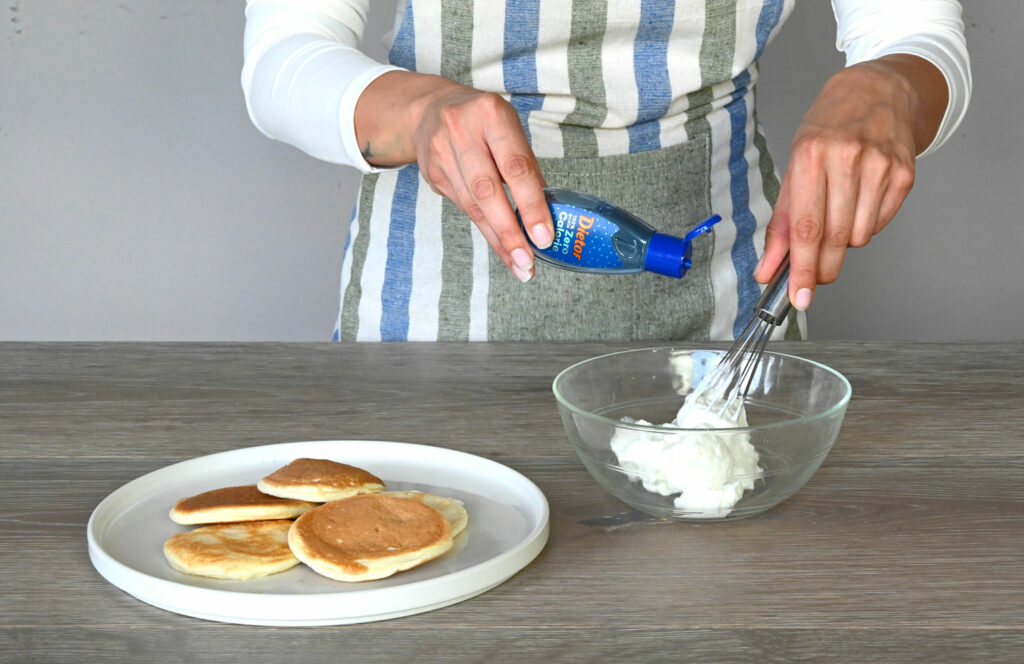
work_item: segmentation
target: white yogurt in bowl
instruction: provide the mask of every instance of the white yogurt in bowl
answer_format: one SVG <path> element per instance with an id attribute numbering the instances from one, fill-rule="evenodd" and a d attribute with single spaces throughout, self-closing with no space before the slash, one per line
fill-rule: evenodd
<path id="1" fill-rule="evenodd" d="M 700 406 L 684 405 L 673 422 L 660 426 L 702 430 L 722 429 L 713 433 L 705 431 L 656 432 L 625 428 L 616 430 L 609 444 L 628 477 L 642 483 L 645 489 L 666 496 L 678 494 L 673 505 L 694 517 L 719 518 L 727 516 L 746 490 L 751 490 L 763 471 L 758 465 L 759 456 L 745 431 L 727 429 L 747 426 L 746 413 L 741 407 L 735 418 L 727 418 Z M 622 422 L 651 426 L 650 422 L 623 417 Z"/>

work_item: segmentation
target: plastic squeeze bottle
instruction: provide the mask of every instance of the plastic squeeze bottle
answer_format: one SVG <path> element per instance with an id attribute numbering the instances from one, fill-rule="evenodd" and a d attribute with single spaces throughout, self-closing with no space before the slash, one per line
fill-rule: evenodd
<path id="1" fill-rule="evenodd" d="M 552 246 L 541 250 L 531 243 L 535 256 L 542 261 L 570 271 L 610 274 L 622 274 L 648 271 L 680 279 L 691 267 L 691 241 L 721 220 L 720 216 L 714 215 L 699 224 L 682 238 L 658 232 L 643 220 L 623 209 L 591 195 L 560 187 L 545 187 L 544 191 L 550 208 L 555 229 Z M 522 220 L 517 209 L 516 213 L 522 226 Z"/>

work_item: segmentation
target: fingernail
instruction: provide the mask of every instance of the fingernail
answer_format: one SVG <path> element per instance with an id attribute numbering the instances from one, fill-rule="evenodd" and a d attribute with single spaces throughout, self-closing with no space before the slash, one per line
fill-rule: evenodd
<path id="1" fill-rule="evenodd" d="M 538 224 L 533 227 L 533 240 L 537 247 L 543 249 L 549 247 L 553 240 L 553 236 L 547 225 L 543 224 Z"/>
<path id="2" fill-rule="evenodd" d="M 765 255 L 762 255 L 755 267 L 753 273 L 756 274 L 759 272 L 763 264 L 765 259 Z"/>
<path id="3" fill-rule="evenodd" d="M 532 278 L 532 274 L 529 272 L 524 270 L 515 264 L 512 268 L 514 274 L 521 282 L 526 283 Z"/>
<path id="4" fill-rule="evenodd" d="M 798 310 L 803 311 L 807 310 L 810 306 L 813 295 L 811 288 L 802 288 L 797 291 L 794 303 L 794 305 Z"/>
<path id="5" fill-rule="evenodd" d="M 521 248 L 517 248 L 511 251 L 511 257 L 516 265 L 526 271 L 527 271 L 533 266 L 533 259 L 531 253 Z"/>

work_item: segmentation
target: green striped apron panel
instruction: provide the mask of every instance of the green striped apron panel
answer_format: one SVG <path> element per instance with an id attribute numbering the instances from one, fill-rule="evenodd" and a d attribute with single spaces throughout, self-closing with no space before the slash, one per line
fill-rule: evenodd
<path id="1" fill-rule="evenodd" d="M 533 280 L 522 285 L 495 256 L 490 262 L 490 290 L 488 300 L 489 339 L 507 341 L 550 340 L 654 340 L 708 339 L 713 302 L 710 269 L 714 235 L 702 235 L 693 244 L 693 267 L 682 280 L 648 273 L 609 275 L 576 273 L 538 262 Z M 540 159 L 542 171 L 549 184 L 589 192 L 640 216 L 662 232 L 682 236 L 710 215 L 708 168 L 709 148 L 706 134 L 681 144 L 654 151 L 595 158 Z"/>

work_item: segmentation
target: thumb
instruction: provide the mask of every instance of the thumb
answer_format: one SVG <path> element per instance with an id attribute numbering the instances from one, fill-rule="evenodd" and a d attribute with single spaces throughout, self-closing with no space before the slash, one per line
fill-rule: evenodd
<path id="1" fill-rule="evenodd" d="M 788 206 L 780 193 L 779 201 L 776 206 L 772 217 L 766 229 L 765 248 L 762 258 L 754 272 L 754 279 L 760 283 L 767 283 L 772 279 L 781 263 L 789 252 L 789 227 Z"/>

